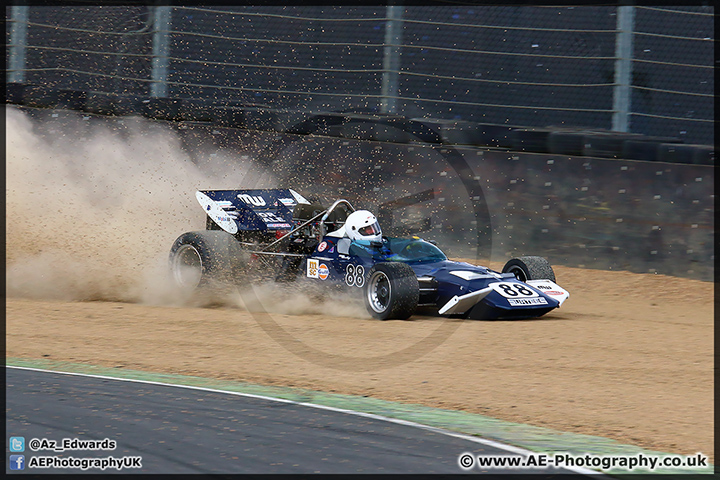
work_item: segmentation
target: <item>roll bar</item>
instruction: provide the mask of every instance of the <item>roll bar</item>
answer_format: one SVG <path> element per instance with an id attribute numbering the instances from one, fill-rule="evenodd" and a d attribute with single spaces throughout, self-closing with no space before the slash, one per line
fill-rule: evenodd
<path id="1" fill-rule="evenodd" d="M 265 246 L 259 251 L 254 253 L 272 253 L 267 250 L 279 243 L 284 239 L 314 221 L 321 217 L 320 223 L 321 233 L 321 237 L 325 235 L 325 227 L 324 223 L 328 217 L 338 205 L 344 204 L 353 212 L 355 211 L 354 207 L 345 199 L 338 199 L 327 209 L 317 214 L 310 219 L 286 233 L 286 234 Z"/>

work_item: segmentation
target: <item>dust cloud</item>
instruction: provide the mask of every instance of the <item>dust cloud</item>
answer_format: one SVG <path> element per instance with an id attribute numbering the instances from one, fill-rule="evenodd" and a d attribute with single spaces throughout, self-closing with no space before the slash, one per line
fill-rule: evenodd
<path id="1" fill-rule="evenodd" d="M 167 266 L 168 253 L 174 239 L 185 231 L 204 229 L 205 217 L 195 199 L 194 192 L 199 189 L 232 189 L 253 187 L 242 184 L 247 168 L 247 156 L 222 152 L 195 161 L 183 150 L 180 137 L 169 128 L 141 118 L 124 118 L 121 124 L 109 122 L 91 123 L 73 115 L 55 122 L 48 128 L 47 120 L 34 119 L 19 109 L 6 106 L 6 285 L 8 297 L 78 301 L 115 301 L 159 305 L 185 306 L 190 300 L 172 283 Z M 296 292 L 279 302 L 270 302 L 277 313 L 311 313 L 316 303 Z M 244 308 L 239 296 L 225 298 L 228 305 Z M 272 298 L 268 286 L 264 286 L 257 298 Z"/>

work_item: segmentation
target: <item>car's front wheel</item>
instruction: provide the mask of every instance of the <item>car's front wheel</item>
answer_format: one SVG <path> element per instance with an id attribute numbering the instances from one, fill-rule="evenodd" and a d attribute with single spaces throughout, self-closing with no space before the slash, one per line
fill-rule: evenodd
<path id="1" fill-rule="evenodd" d="M 415 312 L 419 299 L 419 284 L 414 270 L 407 264 L 396 262 L 386 262 L 377 264 L 371 269 L 364 287 L 364 299 L 367 310 L 373 317 L 381 320 L 394 319 L 407 319 Z"/>
<path id="2" fill-rule="evenodd" d="M 509 260 L 502 269 L 502 273 L 513 273 L 518 280 L 525 282 L 528 280 L 547 279 L 555 282 L 556 278 L 553 270 L 549 262 L 544 257 L 536 256 L 524 256 Z"/>

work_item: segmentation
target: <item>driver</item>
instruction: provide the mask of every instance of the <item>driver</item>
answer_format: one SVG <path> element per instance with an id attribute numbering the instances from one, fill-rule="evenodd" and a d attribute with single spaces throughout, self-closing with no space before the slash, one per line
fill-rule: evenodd
<path id="1" fill-rule="evenodd" d="M 369 210 L 357 210 L 349 215 L 346 220 L 344 226 L 347 237 L 349 237 L 353 245 L 360 248 L 355 249 L 355 254 L 364 256 L 367 255 L 373 256 L 379 254 L 390 261 L 393 254 L 383 242 L 382 231 L 376 218 Z"/>
<path id="2" fill-rule="evenodd" d="M 369 210 L 357 210 L 349 215 L 346 220 L 344 226 L 348 237 L 354 242 L 365 246 L 369 246 L 373 243 L 382 243 L 382 232 L 376 217 Z"/>

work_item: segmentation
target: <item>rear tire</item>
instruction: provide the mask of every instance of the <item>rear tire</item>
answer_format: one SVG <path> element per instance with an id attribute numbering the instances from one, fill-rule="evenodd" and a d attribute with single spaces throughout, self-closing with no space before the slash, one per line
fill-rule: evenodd
<path id="1" fill-rule="evenodd" d="M 523 282 L 528 280 L 547 279 L 555 282 L 556 278 L 553 270 L 549 262 L 544 257 L 536 256 L 524 256 L 509 260 L 502 269 L 502 273 L 513 273 L 517 279 Z"/>
<path id="2" fill-rule="evenodd" d="M 407 264 L 396 262 L 386 262 L 374 265 L 369 273 L 363 289 L 365 305 L 368 312 L 375 318 L 380 320 L 397 319 L 407 319 L 415 312 L 419 299 L 419 284 L 414 270 Z"/>
<path id="3" fill-rule="evenodd" d="M 248 255 L 233 236 L 223 231 L 195 231 L 184 233 L 177 238 L 171 248 L 169 260 L 172 277 L 176 284 L 182 288 L 192 290 L 210 287 L 216 284 L 236 284 L 245 273 Z"/>

